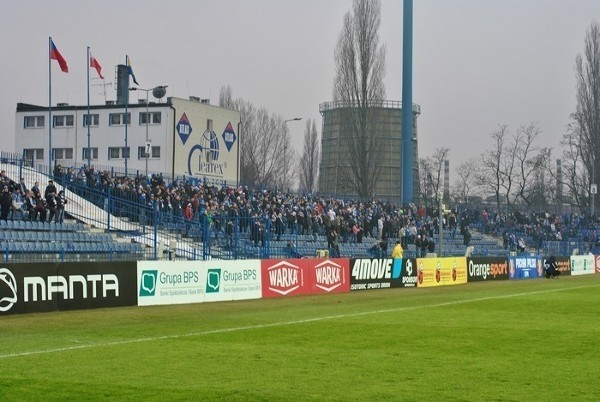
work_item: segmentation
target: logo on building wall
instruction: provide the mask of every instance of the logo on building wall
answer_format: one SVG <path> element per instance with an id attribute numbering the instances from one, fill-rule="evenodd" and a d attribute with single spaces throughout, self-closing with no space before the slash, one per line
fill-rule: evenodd
<path id="1" fill-rule="evenodd" d="M 191 148 L 188 157 L 188 171 L 190 175 L 222 176 L 224 173 L 225 164 L 221 163 L 218 163 L 219 155 L 219 141 L 217 136 L 214 131 L 208 130 L 203 133 L 203 134 L 199 144 L 196 145 Z"/>
<path id="2" fill-rule="evenodd" d="M 183 114 L 176 126 L 177 131 L 183 144 L 185 144 L 192 132 L 192 128 L 187 117 L 185 113 L 183 113 Z"/>
<path id="3" fill-rule="evenodd" d="M 227 148 L 228 152 L 230 152 L 237 138 L 232 126 L 230 122 L 229 122 L 226 127 L 223 133 L 222 132 L 222 137 L 224 141 Z"/>

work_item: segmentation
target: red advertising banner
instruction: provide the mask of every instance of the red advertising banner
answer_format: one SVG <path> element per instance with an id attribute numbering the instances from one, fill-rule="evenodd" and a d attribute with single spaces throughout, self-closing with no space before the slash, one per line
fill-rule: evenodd
<path id="1" fill-rule="evenodd" d="M 273 259 L 269 260 L 262 260 L 261 265 L 262 298 L 331 293 L 338 293 L 349 292 L 350 288 L 349 273 L 349 259 L 292 259 L 282 260 Z"/>
<path id="2" fill-rule="evenodd" d="M 594 256 L 595 260 L 595 272 L 598 274 L 600 274 L 600 255 L 596 255 Z"/>

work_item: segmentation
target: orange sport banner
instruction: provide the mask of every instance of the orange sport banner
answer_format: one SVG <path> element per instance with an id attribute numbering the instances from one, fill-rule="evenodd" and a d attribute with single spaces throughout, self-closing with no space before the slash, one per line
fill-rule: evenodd
<path id="1" fill-rule="evenodd" d="M 445 257 L 443 258 L 421 258 L 417 259 L 417 263 L 418 287 L 430 287 L 454 285 L 463 284 L 467 283 L 467 270 L 466 257 Z"/>

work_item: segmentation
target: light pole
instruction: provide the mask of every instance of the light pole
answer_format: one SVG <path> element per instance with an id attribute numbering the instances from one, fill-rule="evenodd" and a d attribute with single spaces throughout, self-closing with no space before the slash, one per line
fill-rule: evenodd
<path id="1" fill-rule="evenodd" d="M 128 89 L 131 91 L 142 91 L 146 93 L 146 105 L 145 138 L 145 175 L 147 180 L 148 172 L 148 161 L 149 155 L 151 148 L 149 137 L 148 128 L 150 118 L 149 111 L 149 97 L 148 93 L 155 90 L 160 89 L 164 90 L 168 86 L 159 86 L 149 89 L 145 89 L 137 87 L 132 87 Z"/>
<path id="2" fill-rule="evenodd" d="M 287 180 L 287 170 L 288 172 L 287 165 L 287 154 L 288 142 L 286 141 L 284 145 L 284 173 L 282 187 L 286 184 Z M 302 117 L 294 117 L 296 118 L 288 119 L 284 120 L 284 124 L 286 124 L 293 121 L 298 121 L 302 120 Z"/>

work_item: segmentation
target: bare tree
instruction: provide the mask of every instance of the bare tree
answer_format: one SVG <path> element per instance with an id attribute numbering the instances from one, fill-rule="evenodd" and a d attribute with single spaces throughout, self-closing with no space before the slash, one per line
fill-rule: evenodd
<path id="1" fill-rule="evenodd" d="M 591 176 L 584 166 L 582 147 L 580 144 L 582 138 L 579 132 L 578 125 L 572 122 L 568 127 L 561 144 L 564 147 L 562 155 L 562 173 L 561 178 L 554 174 L 553 175 L 558 184 L 566 187 L 565 197 L 564 201 L 579 207 L 584 207 L 588 205 L 588 190 Z"/>
<path id="2" fill-rule="evenodd" d="M 454 189 L 455 199 L 460 202 L 468 203 L 469 199 L 473 194 L 477 187 L 476 176 L 479 166 L 479 161 L 475 159 L 470 159 L 457 167 L 457 178 L 455 182 Z"/>
<path id="3" fill-rule="evenodd" d="M 533 122 L 528 125 L 521 126 L 517 131 L 517 135 L 514 139 L 516 169 L 519 173 L 516 175 L 515 186 L 516 198 L 522 200 L 526 205 L 530 205 L 542 203 L 548 196 L 544 188 L 544 174 L 546 163 L 551 156 L 551 148 L 537 148 L 535 141 L 541 132 L 537 123 Z"/>
<path id="4" fill-rule="evenodd" d="M 439 195 L 443 188 L 444 163 L 448 158 L 450 150 L 449 148 L 442 147 L 435 150 L 434 154 L 424 159 L 422 157 L 419 161 L 419 171 L 421 184 L 425 190 L 425 199 L 426 203 L 436 203 L 433 205 L 437 205 L 439 201 Z"/>
<path id="5" fill-rule="evenodd" d="M 315 120 L 307 119 L 304 135 L 304 143 L 303 154 L 300 161 L 300 189 L 311 193 L 317 191 L 320 156 L 320 149 Z"/>
<path id="6" fill-rule="evenodd" d="M 288 174 L 294 164 L 297 157 L 290 145 L 290 136 L 287 126 L 281 116 L 270 114 L 268 110 L 264 108 L 257 109 L 253 104 L 240 98 L 234 99 L 232 94 L 231 87 L 221 87 L 219 99 L 219 105 L 241 112 L 241 129 L 239 134 L 240 142 L 240 179 L 242 183 L 259 187 L 290 187 L 294 177 Z"/>
<path id="7" fill-rule="evenodd" d="M 480 168 L 477 172 L 477 185 L 481 187 L 484 193 L 492 193 L 496 200 L 497 209 L 500 210 L 504 203 L 509 210 L 514 204 L 519 203 L 530 205 L 545 203 L 551 196 L 545 184 L 548 179 L 548 161 L 551 156 L 551 148 L 539 148 L 536 144 L 536 140 L 541 131 L 536 122 L 521 126 L 512 136 L 507 125 L 499 125 L 491 136 L 494 141 L 493 149 L 483 152 L 480 163 Z"/>
<path id="8" fill-rule="evenodd" d="M 596 175 L 600 173 L 598 144 L 600 143 L 600 25 L 594 20 L 586 34 L 584 45 L 584 54 L 577 54 L 575 67 L 577 83 L 577 93 L 576 97 L 577 103 L 576 112 L 572 114 L 573 130 L 570 134 L 578 135 L 577 141 L 581 150 L 578 156 L 585 168 L 585 173 L 588 178 L 585 193 L 592 199 L 589 184 L 596 181 Z M 582 194 L 577 194 L 575 198 L 583 199 Z M 574 186 L 573 190 L 581 191 L 581 188 Z"/>
<path id="9" fill-rule="evenodd" d="M 341 131 L 347 163 L 340 167 L 340 176 L 347 187 L 354 191 L 362 198 L 368 198 L 372 196 L 382 166 L 379 162 L 383 143 L 378 136 L 375 127 L 377 120 L 377 109 L 372 107 L 380 107 L 385 95 L 384 79 L 385 71 L 385 46 L 379 44 L 379 31 L 381 16 L 381 0 L 354 0 L 352 12 L 348 12 L 345 16 L 342 30 L 339 36 L 335 51 L 336 75 L 334 80 L 333 99 L 346 110 L 342 117 L 342 126 Z"/>
<path id="10" fill-rule="evenodd" d="M 231 109 L 235 109 L 235 101 L 234 101 L 231 87 L 228 85 L 226 86 L 222 86 L 220 90 L 219 99 L 219 106 L 225 108 Z"/>
<path id="11" fill-rule="evenodd" d="M 497 210 L 500 211 L 502 202 L 501 191 L 505 185 L 505 178 L 506 174 L 504 170 L 505 166 L 505 143 L 508 130 L 508 126 L 504 125 L 498 125 L 498 128 L 490 135 L 494 141 L 493 148 L 485 151 L 482 155 L 480 163 L 480 168 L 477 172 L 476 179 L 478 184 L 483 190 L 484 194 L 487 192 L 494 194 L 496 200 Z"/>

